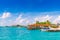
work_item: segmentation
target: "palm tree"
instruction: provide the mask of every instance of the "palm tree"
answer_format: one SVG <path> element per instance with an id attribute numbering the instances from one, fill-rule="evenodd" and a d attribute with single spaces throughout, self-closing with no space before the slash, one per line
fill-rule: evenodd
<path id="1" fill-rule="evenodd" d="M 36 24 L 39 24 L 41 22 L 37 21 L 36 20 Z"/>
<path id="2" fill-rule="evenodd" d="M 46 24 L 50 24 L 52 23 L 48 20 L 47 19 Z"/>

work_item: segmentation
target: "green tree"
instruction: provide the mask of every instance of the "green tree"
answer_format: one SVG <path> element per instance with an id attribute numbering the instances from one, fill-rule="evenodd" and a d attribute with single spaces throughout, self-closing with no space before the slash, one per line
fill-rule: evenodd
<path id="1" fill-rule="evenodd" d="M 37 21 L 36 20 L 36 24 L 39 24 L 41 22 Z"/>
<path id="2" fill-rule="evenodd" d="M 42 22 L 36 21 L 36 24 L 51 24 L 51 23 L 48 19 L 46 22 Z"/>
<path id="3" fill-rule="evenodd" d="M 46 24 L 50 24 L 52 23 L 48 20 L 47 19 Z"/>

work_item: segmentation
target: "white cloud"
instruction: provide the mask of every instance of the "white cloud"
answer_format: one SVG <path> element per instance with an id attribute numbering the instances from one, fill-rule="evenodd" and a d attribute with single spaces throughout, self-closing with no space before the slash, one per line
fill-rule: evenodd
<path id="1" fill-rule="evenodd" d="M 10 17 L 12 15 L 8 12 L 4 12 L 2 16 L 0 18 L 4 18 L 3 19 Z"/>
<path id="2" fill-rule="evenodd" d="M 17 18 L 16 17 L 15 23 L 18 24 L 23 22 L 22 15 L 21 13 Z"/>
<path id="3" fill-rule="evenodd" d="M 60 23 L 60 15 L 56 16 L 57 15 L 53 16 L 46 15 L 44 16 L 40 16 L 35 18 L 35 21 L 40 21 L 40 22 L 44 21 L 49 20 L 50 22 L 55 24 Z"/>
<path id="4" fill-rule="evenodd" d="M 44 15 L 37 17 L 33 20 L 37 21 L 41 21 L 39 22 L 49 20 L 51 21 L 52 16 L 46 15 L 42 16 Z"/>
<path id="5" fill-rule="evenodd" d="M 15 19 L 14 24 L 15 25 L 17 24 L 21 25 L 25 25 L 25 26 L 32 23 L 35 21 L 32 22 L 32 19 L 31 21 L 32 17 L 31 19 L 27 16 L 28 17 L 22 17 L 25 16 L 21 14 Z"/>
<path id="6" fill-rule="evenodd" d="M 0 26 L 3 26 L 10 25 L 8 21 L 9 19 L 7 18 L 11 17 L 11 13 L 9 12 L 4 12 L 0 17 Z M 7 19 L 8 19 L 8 20 L 7 21 Z"/>
<path id="7" fill-rule="evenodd" d="M 24 15 L 20 14 L 16 19 L 14 22 L 15 26 L 17 24 L 22 25 L 24 25 L 29 21 L 26 20 L 28 19 L 21 17 Z M 25 24 L 24 24 L 24 23 L 25 23 Z"/>
<path id="8" fill-rule="evenodd" d="M 16 21 L 21 19 L 23 15 L 21 13 L 16 19 Z"/>
<path id="9" fill-rule="evenodd" d="M 1 20 L 0 20 L 0 25 L 4 25 L 5 27 L 6 25 L 16 25 L 19 24 L 19 25 L 28 25 L 29 24 L 35 23 L 36 21 L 40 21 L 40 22 L 48 20 L 51 21 L 52 23 L 60 23 L 60 15 L 49 15 L 47 14 L 47 15 L 38 15 L 38 16 L 34 16 L 34 17 L 33 16 L 27 15 L 27 17 L 24 17 L 24 15 L 23 14 L 18 15 L 18 17 L 15 18 L 15 16 L 13 16 L 11 17 L 11 13 L 10 12 L 4 12 L 3 15 L 0 18 Z M 12 17 L 16 19 L 12 20 Z M 49 13 L 54 13 L 54 12 L 49 12 Z M 48 12 L 45 12 L 45 13 L 48 13 Z M 30 16 L 29 18 L 28 16 Z M 10 19 L 9 17 L 11 17 Z M 12 14 L 13 15 L 13 14 Z M 9 19 L 8 18 L 9 18 Z M 8 19 L 8 20 L 7 20 Z"/>
<path id="10" fill-rule="evenodd" d="M 27 25 L 30 24 L 37 22 L 35 21 L 40 21 L 40 22 L 48 20 L 51 22 L 57 24 L 55 23 L 60 23 L 60 16 L 59 15 L 57 16 L 51 15 L 53 16 L 49 15 L 44 15 L 36 16 L 35 18 L 31 17 L 30 19 L 27 17 L 23 17 L 25 18 L 21 17 L 24 16 L 20 14 L 16 19 L 15 21 L 16 23 L 15 24 Z"/>
<path id="11" fill-rule="evenodd" d="M 54 23 L 60 23 L 60 16 L 57 16 L 53 22 Z"/>

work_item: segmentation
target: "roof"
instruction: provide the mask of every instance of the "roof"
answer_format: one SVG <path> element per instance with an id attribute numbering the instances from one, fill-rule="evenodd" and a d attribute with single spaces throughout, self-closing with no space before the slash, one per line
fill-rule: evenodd
<path id="1" fill-rule="evenodd" d="M 31 24 L 33 25 L 28 25 L 31 26 L 50 26 L 50 24 Z"/>

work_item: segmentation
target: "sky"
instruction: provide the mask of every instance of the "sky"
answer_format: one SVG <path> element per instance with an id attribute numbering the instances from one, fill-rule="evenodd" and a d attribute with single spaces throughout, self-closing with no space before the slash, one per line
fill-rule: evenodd
<path id="1" fill-rule="evenodd" d="M 39 22 L 48 20 L 51 21 L 53 23 L 60 23 L 60 0 L 0 0 L 0 26 L 4 26 L 9 25 L 7 26 L 14 25 L 18 25 L 16 24 L 22 25 L 26 25 L 35 23 L 37 21 L 41 21 Z"/>

